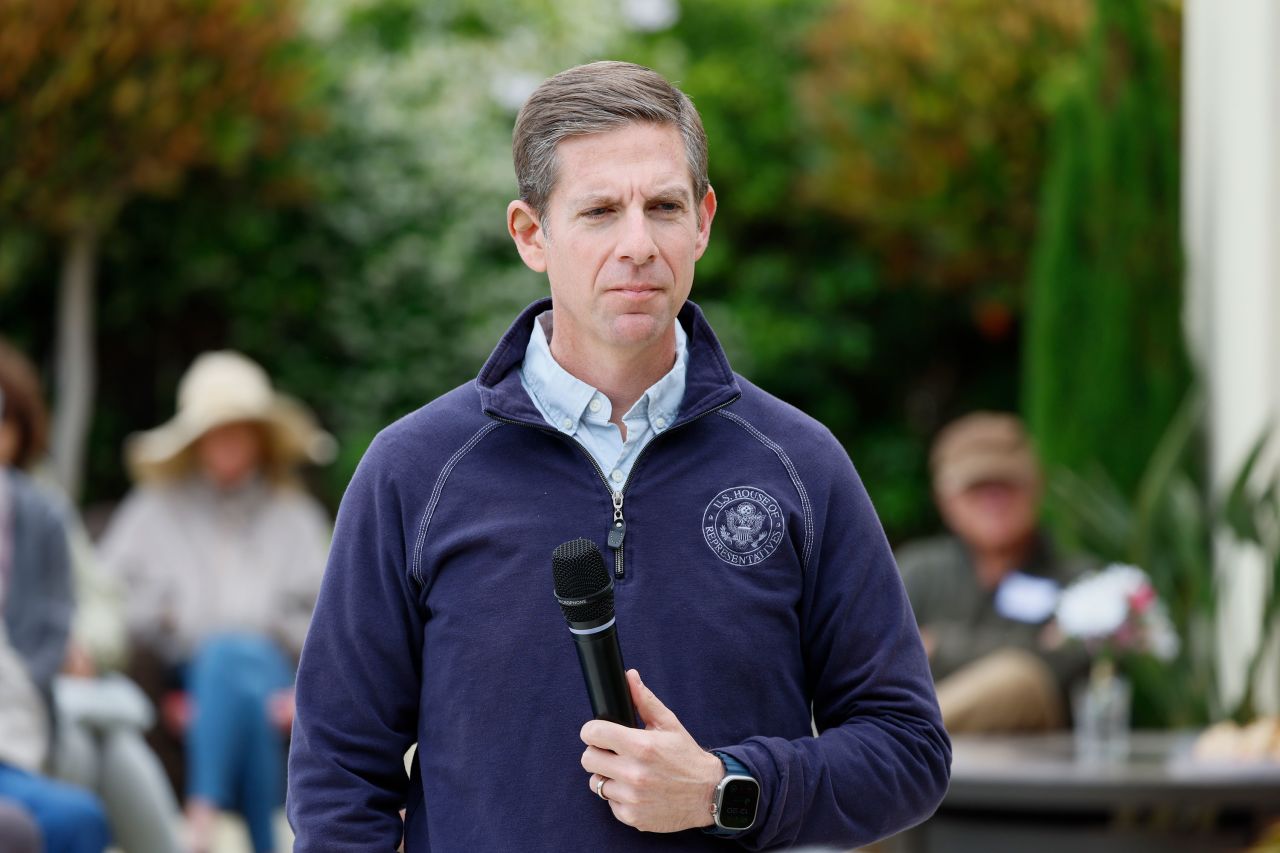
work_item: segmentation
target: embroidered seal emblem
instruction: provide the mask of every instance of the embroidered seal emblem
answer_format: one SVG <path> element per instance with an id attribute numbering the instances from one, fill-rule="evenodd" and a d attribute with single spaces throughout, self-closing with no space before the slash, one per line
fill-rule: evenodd
<path id="1" fill-rule="evenodd" d="M 758 564 L 774 553 L 784 537 L 784 525 L 781 507 L 769 494 L 755 487 L 743 486 L 726 489 L 714 497 L 705 510 L 702 521 L 704 539 L 715 554 L 722 560 L 733 565 L 750 566 Z"/>

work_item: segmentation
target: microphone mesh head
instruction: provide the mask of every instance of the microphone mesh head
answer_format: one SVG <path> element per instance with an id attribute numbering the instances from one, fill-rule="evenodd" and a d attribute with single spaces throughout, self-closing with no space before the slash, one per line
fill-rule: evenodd
<path id="1" fill-rule="evenodd" d="M 562 544 L 554 550 L 552 560 L 555 594 L 559 599 L 580 599 L 599 592 L 610 585 L 610 576 L 598 546 L 589 539 L 580 538 Z M 614 611 L 614 597 L 611 591 L 596 600 L 584 605 L 561 605 L 566 619 L 571 622 L 585 622 L 608 618 Z"/>

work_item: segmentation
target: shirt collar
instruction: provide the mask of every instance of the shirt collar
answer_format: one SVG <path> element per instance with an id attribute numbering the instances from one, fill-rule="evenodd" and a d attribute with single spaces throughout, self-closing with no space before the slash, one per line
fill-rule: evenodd
<path id="1" fill-rule="evenodd" d="M 547 421 L 523 383 L 521 369 L 536 316 L 551 308 L 551 299 L 544 296 L 525 308 L 501 337 L 473 382 L 480 408 L 485 415 L 504 421 L 534 426 L 545 426 Z M 684 391 L 673 427 L 700 417 L 737 400 L 742 395 L 742 388 L 701 309 L 693 301 L 686 301 L 676 318 L 687 335 L 688 358 Z"/>
<path id="2" fill-rule="evenodd" d="M 572 436 L 588 415 L 590 403 L 598 394 L 603 407 L 591 416 L 593 420 L 608 422 L 610 415 L 608 399 L 595 388 L 569 373 L 552 356 L 545 328 L 552 324 L 552 312 L 548 310 L 539 314 L 533 324 L 523 363 L 520 369 L 522 383 L 542 413 L 557 430 Z M 675 359 L 672 369 L 650 387 L 623 417 L 629 421 L 635 418 L 644 418 L 656 432 L 661 432 L 675 422 L 685 390 L 688 355 L 687 336 L 679 321 L 673 321 L 675 336 Z"/>

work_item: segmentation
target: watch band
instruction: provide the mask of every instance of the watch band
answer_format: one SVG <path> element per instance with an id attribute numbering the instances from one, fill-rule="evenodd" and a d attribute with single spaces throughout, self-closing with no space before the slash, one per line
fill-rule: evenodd
<path id="1" fill-rule="evenodd" d="M 744 776 L 755 779 L 753 775 L 744 764 L 732 756 L 724 752 L 714 751 L 713 755 L 720 759 L 725 769 L 725 775 Z M 729 830 L 714 823 L 709 827 L 704 827 L 703 832 L 709 835 L 728 838 L 740 835 L 744 830 Z"/>
<path id="2" fill-rule="evenodd" d="M 726 775 L 735 775 L 750 776 L 754 778 L 750 770 L 741 762 L 729 754 L 717 751 L 712 753 L 721 760 L 725 767 Z"/>

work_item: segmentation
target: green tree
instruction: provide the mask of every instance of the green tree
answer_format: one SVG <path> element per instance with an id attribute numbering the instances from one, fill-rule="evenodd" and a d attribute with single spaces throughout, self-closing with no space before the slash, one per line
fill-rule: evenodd
<path id="1" fill-rule="evenodd" d="M 800 90 L 807 113 L 824 142 L 805 181 L 805 195 L 812 203 L 858 228 L 865 245 L 877 252 L 891 281 L 968 292 L 976 302 L 1015 305 L 1036 221 L 1035 210 L 1049 116 L 1042 92 L 1046 81 L 1076 59 L 1092 11 L 1088 0 L 838 0 L 832 3 L 808 40 L 812 67 L 803 77 Z"/>
<path id="2" fill-rule="evenodd" d="M 234 173 L 255 157 L 276 155 L 314 119 L 302 103 L 308 68 L 295 37 L 295 6 L 290 1 L 225 0 L 141 3 L 118 0 L 13 0 L 0 5 L 0 208 L 8 218 L 55 234 L 64 246 L 57 309 L 57 400 L 53 446 L 56 471 L 72 495 L 80 491 L 86 435 L 90 427 L 96 383 L 95 281 L 100 245 L 124 206 L 137 195 L 173 194 L 191 170 L 202 168 Z"/>
<path id="3" fill-rule="evenodd" d="M 1099 464 L 1127 495 L 1134 493 L 1147 460 L 1186 391 L 1189 376 L 1182 334 L 1177 89 L 1174 74 L 1154 34 L 1151 8 L 1142 0 L 1100 0 L 1093 31 L 1078 74 L 1060 81 L 1049 161 L 1043 184 L 1040 221 L 1031 264 L 1023 385 L 1024 407 L 1043 458 L 1050 467 L 1082 471 Z"/>

